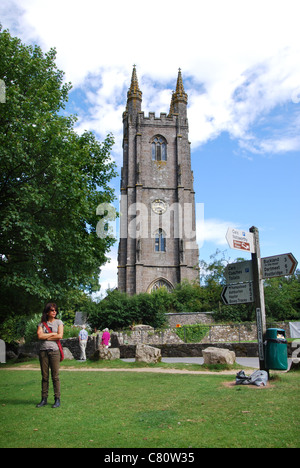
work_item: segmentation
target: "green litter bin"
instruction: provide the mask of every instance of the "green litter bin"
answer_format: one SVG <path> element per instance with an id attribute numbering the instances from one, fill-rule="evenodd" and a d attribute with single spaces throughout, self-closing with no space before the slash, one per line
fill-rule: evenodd
<path id="1" fill-rule="evenodd" d="M 265 354 L 265 361 L 267 369 L 278 370 L 288 370 L 288 365 L 287 342 L 285 335 L 285 330 L 276 328 L 270 328 L 266 331 Z"/>

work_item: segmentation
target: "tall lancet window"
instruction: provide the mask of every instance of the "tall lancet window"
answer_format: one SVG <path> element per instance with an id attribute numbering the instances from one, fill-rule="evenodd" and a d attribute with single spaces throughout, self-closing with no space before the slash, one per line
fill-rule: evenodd
<path id="1" fill-rule="evenodd" d="M 167 161 L 167 145 L 166 141 L 163 137 L 158 135 L 153 138 L 152 143 L 152 160 L 155 161 Z"/>
<path id="2" fill-rule="evenodd" d="M 166 252 L 166 238 L 164 233 L 162 229 L 160 229 L 156 232 L 155 237 L 155 252 Z"/>

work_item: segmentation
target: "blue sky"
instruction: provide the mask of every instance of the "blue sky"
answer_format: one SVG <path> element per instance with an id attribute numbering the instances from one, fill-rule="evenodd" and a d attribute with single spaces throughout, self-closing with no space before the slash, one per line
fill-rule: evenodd
<path id="1" fill-rule="evenodd" d="M 300 230 L 299 202 L 300 144 L 300 39 L 299 19 L 300 7 L 298 0 L 218 0 L 152 1 L 149 8 L 137 0 L 111 0 L 107 2 L 96 0 L 85 0 L 84 4 L 78 0 L 2 0 L 0 6 L 0 23 L 27 44 L 39 44 L 45 52 L 51 47 L 57 48 L 57 63 L 73 86 L 67 110 L 78 115 L 77 131 L 92 130 L 101 141 L 111 131 L 117 140 L 112 153 L 120 171 L 122 163 L 122 118 L 133 65 L 136 64 L 140 87 L 143 93 L 143 109 L 146 115 L 149 111 L 168 112 L 172 91 L 176 84 L 178 68 L 181 66 L 185 89 L 189 97 L 188 113 L 196 196 L 196 203 L 204 203 L 204 228 L 198 236 L 203 238 L 200 248 L 200 259 L 207 261 L 219 248 L 232 261 L 241 255 L 239 251 L 229 249 L 225 237 L 228 226 L 247 230 L 254 225 L 259 227 L 262 257 L 292 252 L 300 262 L 299 234 Z M 103 290 L 116 285 L 117 271 L 116 246 L 111 253 L 111 263 L 102 269 L 101 282 Z M 119 183 L 117 178 L 113 183 L 118 195 Z"/>

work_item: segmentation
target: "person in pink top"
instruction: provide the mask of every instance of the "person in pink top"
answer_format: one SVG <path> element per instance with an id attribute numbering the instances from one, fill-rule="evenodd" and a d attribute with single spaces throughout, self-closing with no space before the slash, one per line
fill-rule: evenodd
<path id="1" fill-rule="evenodd" d="M 110 345 L 110 334 L 108 328 L 105 328 L 103 332 L 101 344 L 102 346 L 108 348 Z"/>

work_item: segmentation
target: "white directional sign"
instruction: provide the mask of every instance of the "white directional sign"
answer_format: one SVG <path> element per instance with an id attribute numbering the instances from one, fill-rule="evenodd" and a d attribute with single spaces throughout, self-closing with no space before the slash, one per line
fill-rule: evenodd
<path id="1" fill-rule="evenodd" d="M 298 263 L 294 256 L 290 253 L 284 254 L 270 257 L 262 258 L 261 260 L 262 266 L 262 270 L 263 278 L 268 278 L 284 276 L 292 275 L 295 271 L 297 267 Z"/>
<path id="2" fill-rule="evenodd" d="M 226 238 L 228 243 L 231 248 L 246 251 L 253 253 L 255 253 L 254 240 L 254 236 L 252 232 L 239 230 L 232 228 L 228 228 L 227 235 L 226 233 Z"/>
<path id="3" fill-rule="evenodd" d="M 240 304 L 245 303 L 249 303 L 254 302 L 253 282 L 247 283 L 241 283 L 228 285 L 224 287 L 223 291 L 221 296 L 223 301 L 226 305 Z"/>
<path id="4" fill-rule="evenodd" d="M 231 284 L 243 282 L 249 282 L 253 281 L 252 261 L 244 261 L 246 262 L 241 262 L 229 264 L 225 269 L 225 276 L 227 284 Z"/>

